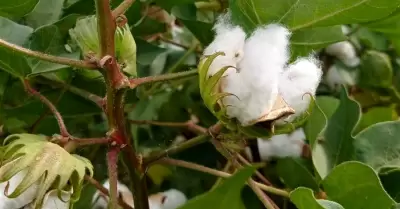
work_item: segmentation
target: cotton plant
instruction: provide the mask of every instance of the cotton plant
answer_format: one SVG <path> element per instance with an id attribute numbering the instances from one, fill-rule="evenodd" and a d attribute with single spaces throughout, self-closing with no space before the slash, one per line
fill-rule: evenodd
<path id="1" fill-rule="evenodd" d="M 290 64 L 289 60 L 290 56 L 289 43 L 291 33 L 284 25 L 274 24 L 264 25 L 257 28 L 254 32 L 247 36 L 242 27 L 231 24 L 229 12 L 219 17 L 214 27 L 215 37 L 212 43 L 204 49 L 203 59 L 199 63 L 200 90 L 207 108 L 231 129 L 238 129 L 249 135 L 259 135 L 253 130 L 261 128 L 254 125 L 264 122 L 271 122 L 275 125 L 287 125 L 303 118 L 310 106 L 310 102 L 315 94 L 321 78 L 322 73 L 319 61 L 312 55 L 300 58 Z"/>
<path id="2" fill-rule="evenodd" d="M 70 199 L 71 197 L 71 192 L 66 191 L 62 191 L 60 195 L 58 194 L 57 190 L 52 190 L 45 196 L 43 206 L 42 205 L 41 209 L 69 209 L 71 205 Z M 25 205 L 24 209 L 34 209 L 34 207 L 30 204 L 26 206 Z"/>
<path id="3" fill-rule="evenodd" d="M 148 199 L 149 201 L 149 209 L 176 209 L 181 206 L 187 202 L 187 198 L 185 194 L 180 191 L 176 189 L 170 189 L 165 191 L 150 195 Z M 122 183 L 118 181 L 117 184 L 118 191 L 125 203 L 126 203 L 133 208 L 134 204 L 133 194 L 132 193 L 127 186 Z M 93 197 L 92 202 L 92 209 L 106 209 L 108 205 L 108 197 L 104 196 L 97 190 Z M 111 187 L 108 179 L 103 184 L 104 187 L 108 189 Z"/>
<path id="4" fill-rule="evenodd" d="M 346 66 L 351 67 L 355 67 L 359 65 L 360 63 L 360 59 L 358 56 L 355 48 L 351 42 L 346 40 L 347 41 L 343 41 L 335 43 L 330 45 L 325 48 L 325 52 L 330 55 L 336 57 L 346 65 Z M 342 26 L 342 30 L 343 34 L 347 35 L 349 34 L 349 30 L 347 26 Z"/>
<path id="5" fill-rule="evenodd" d="M 356 81 L 358 77 L 357 72 L 358 71 L 350 71 L 344 67 L 339 64 L 335 64 L 331 66 L 330 66 L 325 76 L 325 80 L 327 85 L 333 90 L 337 91 L 342 85 L 348 86 L 352 86 L 356 84 Z"/>

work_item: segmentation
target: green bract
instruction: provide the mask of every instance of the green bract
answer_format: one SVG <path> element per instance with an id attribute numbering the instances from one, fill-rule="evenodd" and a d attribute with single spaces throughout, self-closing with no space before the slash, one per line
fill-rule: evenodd
<path id="1" fill-rule="evenodd" d="M 27 171 L 26 175 L 20 183 L 11 194 L 5 194 L 10 198 L 14 198 L 18 196 L 35 183 L 39 183 L 36 198 L 33 204 L 35 208 L 41 208 L 45 195 L 50 188 L 57 189 L 60 197 L 63 190 L 69 190 L 72 186 L 73 193 L 71 197 L 71 202 L 75 202 L 79 199 L 85 173 L 86 174 L 93 176 L 93 167 L 89 160 L 80 156 L 71 154 L 58 145 L 47 141 L 44 136 L 29 134 L 15 134 L 5 138 L 2 157 L 2 163 L 0 169 L 0 183 L 10 180 L 14 175 L 23 170 Z"/>
<path id="2" fill-rule="evenodd" d="M 69 30 L 69 33 L 72 39 L 77 42 L 77 43 L 83 52 L 84 55 L 90 56 L 94 56 L 98 59 L 100 59 L 100 50 L 98 34 L 97 27 L 97 18 L 94 16 L 87 16 L 89 17 L 82 18 L 77 21 L 75 28 Z M 119 64 L 121 64 L 123 71 L 127 73 L 132 76 L 137 76 L 136 67 L 136 43 L 130 31 L 128 23 L 121 27 L 117 27 L 115 37 L 116 56 Z"/>
<path id="3" fill-rule="evenodd" d="M 283 125 L 277 125 L 273 122 L 278 118 L 272 118 L 264 117 L 249 126 L 242 126 L 233 118 L 229 118 L 226 113 L 226 109 L 220 101 L 220 100 L 226 96 L 232 96 L 232 94 L 220 91 L 220 81 L 225 72 L 232 66 L 227 66 L 221 69 L 211 77 L 207 76 L 210 66 L 216 57 L 226 55 L 222 52 L 218 52 L 212 55 L 205 56 L 201 59 L 198 66 L 199 74 L 200 93 L 205 105 L 212 113 L 215 116 L 230 130 L 240 132 L 250 137 L 267 138 L 275 134 L 280 134 L 289 133 L 295 130 L 299 126 L 303 125 L 310 114 L 315 103 L 313 98 L 307 111 L 298 117 L 291 123 Z"/>

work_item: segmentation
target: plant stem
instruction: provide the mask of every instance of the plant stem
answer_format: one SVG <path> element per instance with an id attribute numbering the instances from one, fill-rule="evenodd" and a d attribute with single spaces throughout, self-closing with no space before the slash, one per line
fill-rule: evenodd
<path id="1" fill-rule="evenodd" d="M 18 53 L 19 53 L 32 57 L 47 61 L 49 62 L 61 64 L 70 66 L 83 69 L 95 69 L 99 68 L 95 64 L 80 60 L 69 59 L 69 58 L 55 56 L 36 51 L 33 51 L 17 45 L 8 42 L 2 39 L 0 39 L 0 46 L 2 46 Z"/>
<path id="2" fill-rule="evenodd" d="M 207 135 L 201 135 L 186 141 L 182 143 L 164 150 L 153 154 L 144 159 L 144 164 L 147 165 L 152 163 L 166 156 L 172 155 L 180 152 L 187 149 L 198 145 L 208 141 L 211 138 Z"/>
<path id="3" fill-rule="evenodd" d="M 194 132 L 201 134 L 206 134 L 208 130 L 196 124 L 192 121 L 182 122 L 164 122 L 160 121 L 144 120 L 128 120 L 131 124 L 140 125 L 153 125 L 157 126 L 174 127 L 181 127 L 186 128 Z"/>
<path id="4" fill-rule="evenodd" d="M 215 10 L 217 11 L 221 9 L 221 3 L 218 1 L 213 1 L 209 2 L 203 1 L 197 1 L 199 2 L 195 2 L 195 5 L 197 9 L 202 10 Z"/>
<path id="5" fill-rule="evenodd" d="M 110 185 L 110 196 L 109 207 L 113 209 L 117 209 L 117 204 L 118 190 L 117 186 L 118 178 L 117 168 L 118 160 L 118 155 L 120 151 L 119 147 L 113 146 L 115 147 L 110 147 L 108 152 L 107 155 L 108 173 Z"/>
<path id="6" fill-rule="evenodd" d="M 134 78 L 129 80 L 130 86 L 130 88 L 134 88 L 141 85 L 151 83 L 165 81 L 180 79 L 194 76 L 198 74 L 198 73 L 197 69 L 193 70 L 187 71 L 182 72 L 167 74 L 162 75 L 145 77 L 139 78 Z"/>
<path id="7" fill-rule="evenodd" d="M 60 135 L 64 137 L 71 137 L 71 136 L 68 131 L 63 119 L 60 113 L 50 100 L 49 100 L 44 96 L 30 86 L 30 84 L 28 80 L 24 80 L 21 82 L 23 82 L 25 90 L 30 94 L 36 97 L 43 103 L 48 106 L 48 107 L 51 111 L 55 117 L 57 121 L 60 131 Z"/>
<path id="8" fill-rule="evenodd" d="M 107 196 L 109 196 L 109 190 L 99 183 L 98 181 L 87 175 L 86 176 L 85 174 L 84 179 L 94 186 L 98 190 L 103 194 Z M 132 209 L 128 204 L 124 202 L 121 196 L 118 199 L 118 204 L 124 209 Z"/>
<path id="9" fill-rule="evenodd" d="M 256 175 L 264 184 L 268 185 L 272 185 L 271 182 L 267 181 L 269 180 L 267 179 L 258 171 L 256 171 Z M 244 157 L 239 154 L 237 156 L 239 161 L 240 161 L 244 164 L 249 166 L 252 164 L 244 158 Z"/>
<path id="10" fill-rule="evenodd" d="M 112 11 L 112 14 L 114 18 L 116 18 L 121 15 L 124 14 L 135 1 L 136 0 L 124 0 L 119 6 Z"/>
<path id="11" fill-rule="evenodd" d="M 109 128 L 109 134 L 111 141 L 111 143 L 122 148 L 124 161 L 132 163 L 131 166 L 127 166 L 129 170 L 128 172 L 133 186 L 131 189 L 135 198 L 134 205 L 136 209 L 149 209 L 149 204 L 147 194 L 147 187 L 144 174 L 145 170 L 140 159 L 142 157 L 136 155 L 136 151 L 127 132 L 126 121 L 124 113 L 124 102 L 126 90 L 120 88 L 128 81 L 124 75 L 120 70 L 116 60 L 115 45 L 114 41 L 116 26 L 116 21 L 112 13 L 110 6 L 110 0 L 96 0 L 96 9 L 98 21 L 99 40 L 101 48 L 101 54 L 102 60 L 106 58 L 104 66 L 106 70 L 105 69 L 106 91 L 107 91 L 106 110 Z M 111 197 L 116 197 L 116 194 L 112 194 Z M 121 7 L 124 11 L 125 6 Z M 114 192 L 112 189 L 110 193 Z"/>
<path id="12" fill-rule="evenodd" d="M 195 170 L 206 173 L 216 176 L 224 178 L 228 178 L 232 176 L 231 174 L 214 169 L 210 168 L 197 164 L 180 160 L 173 159 L 169 158 L 163 158 L 158 161 L 159 162 L 165 164 L 176 166 L 178 166 L 190 169 Z M 269 192 L 269 193 L 289 198 L 289 193 L 288 191 L 269 186 L 256 182 L 255 183 L 258 187 L 264 191 Z"/>

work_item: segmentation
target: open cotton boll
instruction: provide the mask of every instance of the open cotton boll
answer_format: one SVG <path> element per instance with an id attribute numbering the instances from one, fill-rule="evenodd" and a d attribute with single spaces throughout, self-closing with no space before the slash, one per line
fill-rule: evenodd
<path id="1" fill-rule="evenodd" d="M 30 203 L 34 200 L 38 189 L 38 185 L 36 182 L 16 198 L 9 198 L 4 195 L 7 184 L 9 184 L 7 194 L 11 194 L 21 182 L 26 175 L 26 171 L 24 170 L 19 172 L 15 175 L 7 182 L 0 183 L 0 209 L 17 209 L 21 208 Z"/>
<path id="2" fill-rule="evenodd" d="M 276 24 L 272 24 L 257 29 L 246 41 L 244 48 L 244 58 L 238 63 L 239 71 L 238 75 L 230 80 L 226 77 L 226 88 L 222 91 L 234 94 L 236 96 L 229 96 L 224 98 L 223 102 L 231 109 L 237 108 L 237 110 L 228 110 L 228 116 L 237 118 L 243 125 L 249 125 L 251 122 L 260 118 L 271 110 L 278 94 L 278 88 L 279 76 L 289 58 L 289 51 L 288 49 L 290 32 L 285 27 Z M 233 76 L 230 73 L 227 77 Z"/>
<path id="3" fill-rule="evenodd" d="M 325 52 L 330 55 L 335 56 L 340 60 L 347 66 L 350 67 L 354 67 L 358 65 L 359 65 L 360 61 L 359 57 L 358 57 L 354 46 L 348 41 L 341 41 L 343 42 L 338 42 L 330 45 L 326 47 Z"/>
<path id="4" fill-rule="evenodd" d="M 134 207 L 133 196 L 132 192 L 131 192 L 127 186 L 123 184 L 118 181 L 117 184 L 117 188 L 119 193 L 121 194 L 122 198 L 129 206 Z M 98 191 L 97 190 L 93 197 L 92 201 L 93 205 L 92 209 L 106 209 L 108 205 L 108 197 L 103 196 L 105 197 L 100 196 L 100 192 Z M 108 179 L 103 185 L 106 189 L 109 189 L 110 187 L 110 183 Z"/>
<path id="5" fill-rule="evenodd" d="M 245 41 L 246 35 L 242 28 L 238 26 L 232 26 L 223 14 L 218 20 L 214 27 L 214 30 L 216 33 L 215 37 L 212 43 L 206 47 L 203 54 L 206 55 L 211 55 L 217 52 L 222 52 L 226 54 L 223 56 L 219 56 L 214 60 L 209 68 L 208 75 L 213 75 L 217 72 L 222 68 L 227 66 L 231 66 L 236 67 L 238 62 L 242 59 L 243 55 L 243 49 Z"/>
<path id="6" fill-rule="evenodd" d="M 165 196 L 165 198 L 162 205 L 163 207 L 161 208 L 166 209 L 174 209 L 178 208 L 183 205 L 187 202 L 187 198 L 185 194 L 182 192 L 176 189 L 171 189 L 169 190 L 163 192 L 163 193 Z"/>
<path id="7" fill-rule="evenodd" d="M 355 85 L 355 83 L 357 75 L 354 71 L 354 73 L 346 71 L 346 69 L 342 69 L 340 66 L 336 65 L 332 65 L 328 70 L 325 78 L 326 82 L 331 89 L 337 90 L 339 89 L 341 85 Z"/>
<path id="8" fill-rule="evenodd" d="M 308 109 L 311 99 L 311 95 L 315 95 L 316 91 L 321 79 L 322 71 L 319 62 L 315 58 L 311 57 L 309 58 L 300 58 L 294 63 L 289 66 L 287 70 L 282 73 L 279 80 L 279 92 L 288 105 L 294 109 L 295 113 L 287 118 L 278 120 L 276 124 L 282 124 L 293 121 L 295 118 L 303 113 Z"/>
<path id="9" fill-rule="evenodd" d="M 300 128 L 289 134 L 276 135 L 272 137 L 268 140 L 258 139 L 258 147 L 260 155 L 261 160 L 266 161 L 273 157 L 281 158 L 288 157 L 301 157 L 303 149 L 305 137 L 304 131 Z"/>

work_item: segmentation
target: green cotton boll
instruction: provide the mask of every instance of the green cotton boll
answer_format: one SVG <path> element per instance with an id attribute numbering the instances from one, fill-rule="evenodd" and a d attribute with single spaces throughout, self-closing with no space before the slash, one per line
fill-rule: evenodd
<path id="1" fill-rule="evenodd" d="M 87 16 L 89 17 L 82 18 L 77 20 L 75 28 L 69 30 L 69 33 L 71 37 L 78 45 L 82 51 L 84 55 L 94 55 L 97 57 L 95 58 L 100 58 L 100 51 L 98 34 L 97 29 L 97 20 L 95 16 Z"/>
<path id="2" fill-rule="evenodd" d="M 94 16 L 88 16 L 77 21 L 75 28 L 69 30 L 69 33 L 72 39 L 77 42 L 77 43 L 85 56 L 94 56 L 98 59 L 100 59 L 100 50 L 98 33 L 97 28 L 97 18 Z M 117 27 L 115 35 L 115 42 L 117 61 L 121 66 L 122 70 L 130 75 L 135 77 L 137 76 L 136 67 L 136 44 L 134 39 L 130 31 L 128 23 L 121 27 Z"/>
<path id="3" fill-rule="evenodd" d="M 136 44 L 134 39 L 130 31 L 128 24 L 126 24 L 126 25 L 122 27 L 117 29 L 116 36 L 116 41 L 117 57 L 121 65 L 122 63 L 123 65 L 123 71 L 127 73 L 132 76 L 136 77 L 137 75 L 136 64 Z"/>

